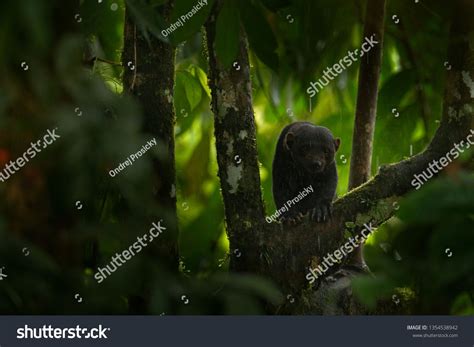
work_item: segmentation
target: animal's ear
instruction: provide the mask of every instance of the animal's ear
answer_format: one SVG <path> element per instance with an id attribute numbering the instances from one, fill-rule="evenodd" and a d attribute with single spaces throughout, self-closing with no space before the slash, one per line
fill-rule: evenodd
<path id="1" fill-rule="evenodd" d="M 335 152 L 336 151 L 337 151 L 340 145 L 340 140 L 341 139 L 338 138 L 334 139 Z"/>
<path id="2" fill-rule="evenodd" d="M 294 133 L 290 132 L 288 132 L 285 136 L 284 140 L 283 145 L 286 150 L 290 150 L 294 143 L 294 139 L 295 139 Z"/>

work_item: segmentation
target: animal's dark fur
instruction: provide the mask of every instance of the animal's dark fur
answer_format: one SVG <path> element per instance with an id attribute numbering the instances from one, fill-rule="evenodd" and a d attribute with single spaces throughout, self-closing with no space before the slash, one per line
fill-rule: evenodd
<path id="1" fill-rule="evenodd" d="M 287 201 L 293 199 L 307 187 L 312 186 L 314 191 L 289 208 L 282 216 L 282 221 L 296 222 L 305 214 L 309 212 L 312 219 L 319 222 L 325 222 L 331 215 L 332 200 L 334 200 L 338 179 L 334 158 L 340 143 L 340 139 L 335 139 L 329 129 L 306 122 L 295 122 L 285 127 L 279 136 L 273 163 L 273 195 L 277 209 L 281 209 Z"/>

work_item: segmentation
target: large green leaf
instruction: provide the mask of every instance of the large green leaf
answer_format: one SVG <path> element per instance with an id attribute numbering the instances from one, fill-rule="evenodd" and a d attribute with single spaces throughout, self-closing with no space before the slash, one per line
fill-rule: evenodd
<path id="1" fill-rule="evenodd" d="M 202 99 L 202 88 L 197 77 L 194 76 L 189 72 L 185 70 L 178 70 L 176 74 L 176 79 L 174 91 L 174 102 L 176 114 L 178 120 L 179 130 L 178 135 L 183 134 L 192 124 L 197 113 L 196 107 L 198 106 Z"/>
<path id="2" fill-rule="evenodd" d="M 279 62 L 278 56 L 276 52 L 278 47 L 278 44 L 274 34 L 268 22 L 263 13 L 263 8 L 259 5 L 255 5 L 250 1 L 244 1 L 240 3 L 241 18 L 245 27 L 249 42 L 252 49 L 261 61 L 274 70 L 278 70 Z"/>
<path id="3" fill-rule="evenodd" d="M 198 79 L 189 72 L 187 71 L 177 71 L 176 78 L 181 80 L 181 83 L 184 87 L 185 95 L 188 101 L 190 106 L 190 110 L 193 111 L 200 102 L 202 97 L 202 88 L 200 83 Z"/>
<path id="4" fill-rule="evenodd" d="M 191 74 L 197 78 L 201 84 L 202 87 L 206 93 L 209 98 L 211 98 L 211 91 L 208 84 L 208 78 L 206 74 L 199 66 L 195 65 L 191 65 L 189 68 Z"/>
<path id="5" fill-rule="evenodd" d="M 229 0 L 224 3 L 217 20 L 216 28 L 215 47 L 217 58 L 224 67 L 230 67 L 235 60 L 237 56 L 239 48 L 239 38 L 240 28 L 239 13 L 236 4 L 234 0 Z"/>

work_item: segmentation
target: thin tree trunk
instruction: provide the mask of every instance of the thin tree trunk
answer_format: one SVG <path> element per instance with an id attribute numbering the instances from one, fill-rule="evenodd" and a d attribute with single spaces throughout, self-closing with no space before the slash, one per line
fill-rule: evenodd
<path id="1" fill-rule="evenodd" d="M 154 185 L 150 188 L 153 192 L 158 208 L 155 214 L 149 217 L 149 224 L 163 220 L 162 225 L 166 227 L 166 231 L 160 237 L 160 242 L 153 243 L 150 248 L 150 252 L 160 260 L 168 269 L 178 271 L 179 262 L 177 245 L 178 241 L 178 225 L 176 207 L 176 191 L 175 148 L 174 131 L 175 117 L 173 101 L 175 54 L 175 48 L 150 35 L 148 42 L 132 21 L 127 9 L 125 18 L 124 39 L 124 48 L 122 59 L 124 70 L 123 82 L 125 91 L 132 94 L 141 105 L 144 117 L 144 131 L 152 135 L 156 138 L 158 150 L 160 154 L 159 158 L 153 159 Z M 162 15 L 168 16 L 172 6 L 172 0 L 163 6 Z M 146 302 L 132 304 L 137 307 L 131 310 L 142 311 L 146 306 Z M 150 290 L 145 283 L 145 291 Z"/>
<path id="2" fill-rule="evenodd" d="M 206 25 L 207 41 L 209 56 L 209 81 L 212 92 L 212 107 L 215 117 L 215 134 L 220 183 L 224 202 L 227 231 L 230 243 L 231 259 L 230 269 L 234 271 L 255 271 L 258 267 L 258 249 L 254 248 L 256 234 L 264 222 L 264 210 L 261 195 L 259 170 L 257 152 L 255 123 L 252 102 L 252 94 L 247 43 L 245 36 L 241 32 L 239 53 L 236 59 L 241 68 L 238 70 L 232 67 L 227 68 L 223 66 L 216 55 L 214 44 L 216 29 L 216 21 L 222 1 L 218 0 Z"/>
<path id="3" fill-rule="evenodd" d="M 364 38 L 371 38 L 373 34 L 375 39 L 378 42 L 369 52 L 365 53 L 361 60 L 360 67 L 355 120 L 352 143 L 352 151 L 350 167 L 349 184 L 349 191 L 367 181 L 371 175 L 371 163 L 375 123 L 377 107 L 378 85 L 382 62 L 383 39 L 384 29 L 385 5 L 385 0 L 369 0 L 367 4 L 364 29 Z"/>
<path id="4" fill-rule="evenodd" d="M 371 166 L 374 134 L 377 109 L 378 87 L 382 63 L 383 42 L 384 32 L 385 0 L 368 0 L 366 11 L 365 20 L 363 42 L 367 39 L 373 38 L 378 42 L 369 52 L 365 53 L 360 65 L 358 88 L 358 93 L 352 143 L 352 152 L 350 164 L 349 183 L 349 190 L 359 186 L 367 181 L 371 175 Z M 357 249 L 350 257 L 350 262 L 354 265 L 361 267 L 366 267 L 363 257 L 363 245 L 360 245 Z"/>

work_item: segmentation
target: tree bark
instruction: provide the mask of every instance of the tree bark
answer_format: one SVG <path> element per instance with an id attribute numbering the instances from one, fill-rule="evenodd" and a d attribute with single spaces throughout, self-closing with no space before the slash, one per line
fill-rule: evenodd
<path id="1" fill-rule="evenodd" d="M 369 0 L 367 4 L 364 29 L 363 42 L 368 38 L 374 37 L 378 44 L 371 48 L 370 52 L 365 53 L 361 61 L 360 66 L 355 121 L 352 142 L 352 152 L 350 164 L 349 185 L 349 190 L 361 185 L 368 180 L 371 175 L 371 165 L 374 131 L 377 108 L 378 86 L 382 62 L 385 8 L 385 0 Z"/>
<path id="2" fill-rule="evenodd" d="M 144 121 L 143 130 L 156 138 L 159 155 L 153 159 L 154 184 L 152 189 L 158 208 L 154 215 L 149 216 L 149 224 L 163 220 L 162 225 L 166 227 L 166 231 L 160 237 L 160 242 L 156 242 L 151 245 L 149 252 L 160 260 L 169 270 L 178 271 L 179 264 L 178 249 L 178 226 L 176 206 L 175 142 L 174 135 L 175 115 L 173 101 L 175 57 L 175 48 L 151 35 L 148 42 L 133 22 L 127 8 L 125 19 L 124 36 L 124 48 L 122 58 L 124 70 L 123 80 L 124 84 L 124 91 L 133 95 L 140 104 L 143 111 Z M 168 16 L 173 5 L 173 1 L 169 1 L 166 5 L 163 5 L 161 15 Z M 143 303 L 135 305 L 139 311 L 148 306 Z"/>
<path id="3" fill-rule="evenodd" d="M 218 0 L 215 4 L 206 26 L 207 40 L 209 59 L 209 82 L 212 93 L 212 108 L 214 115 L 218 170 L 225 209 L 227 232 L 230 243 L 231 258 L 230 269 L 234 271 L 258 271 L 258 248 L 254 247 L 256 233 L 261 229 L 264 222 L 264 210 L 261 196 L 255 124 L 252 102 L 252 91 L 251 86 L 247 42 L 242 29 L 239 41 L 239 51 L 236 60 L 241 68 L 238 70 L 232 67 L 224 67 L 217 57 L 214 47 L 217 16 L 222 5 L 222 1 Z"/>

